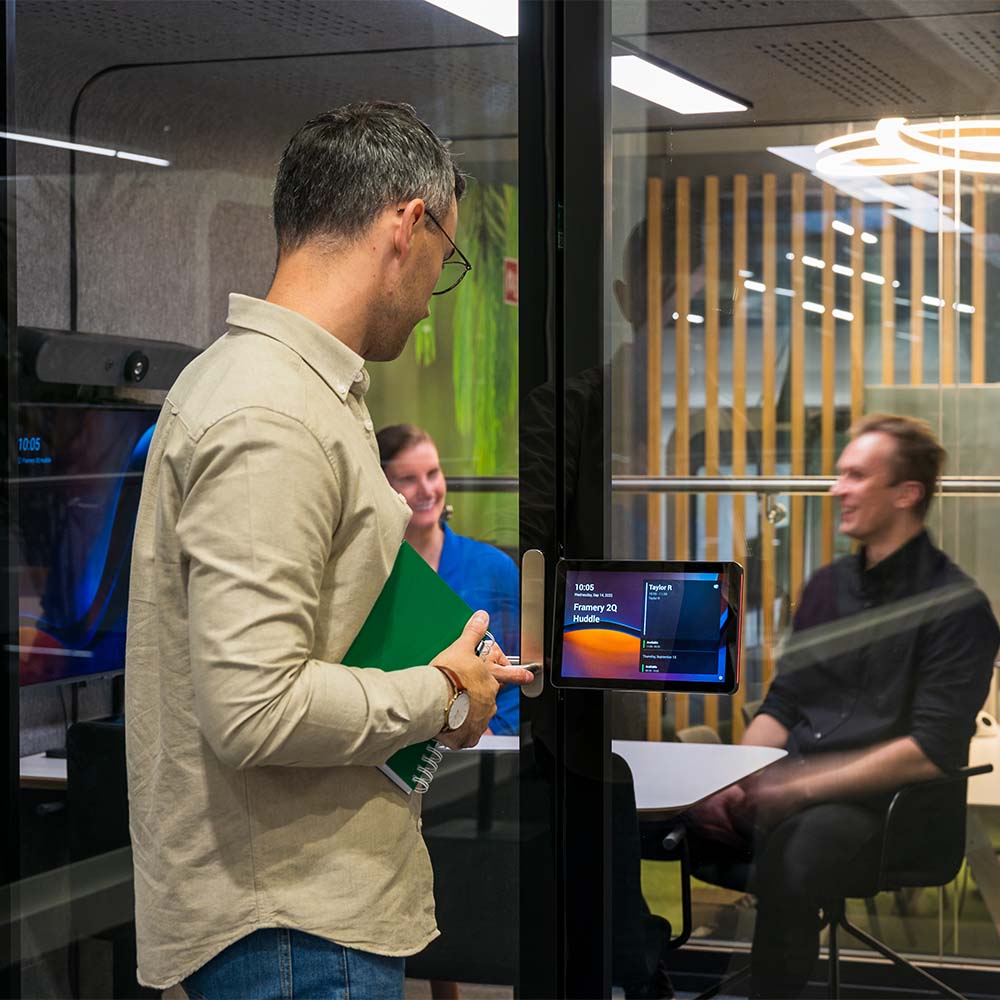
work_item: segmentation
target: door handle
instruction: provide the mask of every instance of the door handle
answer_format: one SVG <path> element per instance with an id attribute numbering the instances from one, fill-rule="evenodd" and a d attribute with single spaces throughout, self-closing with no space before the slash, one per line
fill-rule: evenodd
<path id="1" fill-rule="evenodd" d="M 545 562 L 543 553 L 537 549 L 530 549 L 523 553 L 521 567 L 520 661 L 522 666 L 537 664 L 533 681 L 520 687 L 522 692 L 528 698 L 538 697 L 543 689 L 544 638 L 545 630 L 544 614 L 545 600 Z"/>

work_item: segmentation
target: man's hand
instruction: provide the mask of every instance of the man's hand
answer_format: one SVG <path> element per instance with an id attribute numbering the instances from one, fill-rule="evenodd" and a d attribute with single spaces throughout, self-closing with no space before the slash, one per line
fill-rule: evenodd
<path id="1" fill-rule="evenodd" d="M 512 666 L 498 643 L 494 642 L 490 650 L 483 659 L 489 668 L 493 676 L 500 684 L 509 683 L 520 686 L 531 682 L 535 676 L 532 671 L 522 667 Z"/>
<path id="2" fill-rule="evenodd" d="M 747 839 L 741 831 L 745 827 L 746 793 L 740 785 L 732 785 L 703 801 L 688 811 L 688 816 L 694 821 L 701 832 L 715 840 L 739 848 L 747 847 Z"/>
<path id="3" fill-rule="evenodd" d="M 468 622 L 459 638 L 433 660 L 434 664 L 449 668 L 458 678 L 469 694 L 470 710 L 465 723 L 456 731 L 439 735 L 440 742 L 453 750 L 475 746 L 487 728 L 496 710 L 496 697 L 500 683 L 525 684 L 533 678 L 531 672 L 511 665 L 496 643 L 484 658 L 477 656 L 475 650 L 487 630 L 489 618 L 485 611 L 477 611 Z"/>
<path id="4" fill-rule="evenodd" d="M 809 803 L 807 776 L 802 773 L 803 768 L 777 765 L 748 779 L 744 783 L 746 808 L 756 826 L 765 830 L 772 829 L 783 820 L 806 807 Z"/>

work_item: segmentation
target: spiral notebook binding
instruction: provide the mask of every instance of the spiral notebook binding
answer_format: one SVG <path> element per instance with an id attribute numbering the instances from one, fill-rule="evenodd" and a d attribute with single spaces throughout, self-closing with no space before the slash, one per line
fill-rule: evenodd
<path id="1" fill-rule="evenodd" d="M 430 784 L 443 758 L 443 745 L 439 743 L 429 743 L 421 758 L 421 762 L 412 778 L 415 794 L 425 794 L 429 789 Z"/>

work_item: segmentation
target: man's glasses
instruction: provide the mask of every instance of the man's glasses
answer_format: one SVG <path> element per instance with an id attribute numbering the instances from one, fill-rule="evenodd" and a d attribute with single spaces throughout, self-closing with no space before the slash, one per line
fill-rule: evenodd
<path id="1" fill-rule="evenodd" d="M 437 227 L 451 246 L 452 249 L 443 261 L 442 270 L 432 295 L 441 295 L 451 291 L 458 286 L 472 268 L 471 264 L 430 211 L 425 209 L 426 214 Z M 454 259 L 456 254 L 458 259 Z"/>

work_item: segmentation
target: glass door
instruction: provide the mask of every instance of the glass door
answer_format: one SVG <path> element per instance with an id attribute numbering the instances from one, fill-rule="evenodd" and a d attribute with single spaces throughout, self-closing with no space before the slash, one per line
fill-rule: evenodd
<path id="1" fill-rule="evenodd" d="M 119 613 L 103 646 L 47 626 L 99 571 L 112 579 L 118 608 L 124 607 L 128 561 L 103 566 L 101 544 L 111 518 L 121 528 L 135 514 L 133 493 L 116 491 L 126 468 L 133 484 L 142 477 L 132 449 L 155 421 L 167 384 L 158 365 L 165 357 L 175 372 L 224 333 L 229 292 L 264 297 L 275 269 L 271 199 L 276 166 L 293 131 L 318 113 L 353 101 L 406 102 L 452 149 L 468 181 L 454 238 L 473 267 L 455 291 L 435 298 L 397 362 L 371 365 L 367 403 L 376 429 L 411 427 L 388 438 L 420 452 L 420 475 L 433 484 L 433 529 L 445 537 L 438 569 L 466 601 L 490 611 L 494 635 L 513 656 L 519 651 L 518 451 L 519 63 L 516 18 L 475 20 L 425 0 L 387 2 L 80 3 L 6 3 L 6 112 L 3 136 L 10 169 L 5 170 L 5 261 L 10 261 L 7 304 L 8 442 L 22 441 L 6 462 L 9 600 L 6 633 L 9 807 L 3 809 L 12 892 L 13 948 L 0 948 L 0 963 L 12 979 L 10 996 L 138 996 L 121 697 L 124 617 Z M 518 692 L 505 690 L 487 750 L 448 755 L 423 800 L 422 826 L 433 866 L 440 938 L 409 963 L 407 995 L 450 995 L 460 982 L 490 985 L 510 996 L 519 976 Z M 102 342 L 153 358 L 148 376 L 126 383 L 116 362 L 97 380 L 79 368 L 48 374 L 33 364 L 33 348 L 49 337 L 101 351 Z M 428 497 L 406 495 L 426 521 Z"/>
<path id="2" fill-rule="evenodd" d="M 824 566 L 857 556 L 866 537 L 845 502 L 830 495 L 857 422 L 877 411 L 922 419 L 949 456 L 926 518 L 930 539 L 975 580 L 992 609 L 1000 607 L 993 552 L 1000 464 L 986 417 L 1000 368 L 994 239 L 1000 147 L 995 5 L 934 3 L 675 3 L 611 2 L 607 59 L 611 62 L 609 180 L 604 190 L 611 221 L 602 286 L 611 305 L 604 324 L 610 448 L 611 526 L 604 551 L 628 559 L 735 560 L 746 570 L 741 684 L 735 696 L 632 694 L 610 696 L 611 739 L 694 747 L 740 744 L 776 681 L 792 669 L 785 652 L 792 630 L 811 615 L 803 590 Z M 745 963 L 771 887 L 712 877 L 707 863 L 690 884 L 690 939 L 682 949 L 670 950 L 662 920 L 678 934 L 685 904 L 678 854 L 661 846 L 671 822 L 640 811 L 635 825 L 612 826 L 613 866 L 628 872 L 612 882 L 614 942 L 628 921 L 647 927 L 660 917 L 663 949 L 645 956 L 654 985 L 657 965 L 692 990 Z M 1000 955 L 990 877 L 996 858 L 995 816 L 986 778 L 969 783 L 968 823 L 977 843 L 948 885 L 901 889 L 847 902 L 848 919 L 890 945 L 933 966 L 947 982 L 990 982 Z M 972 760 L 1000 763 L 988 738 L 996 712 L 995 686 L 954 722 L 971 739 Z M 869 985 L 915 986 L 902 971 L 868 972 L 866 949 L 847 939 L 840 954 L 845 976 Z M 862 735 L 842 740 L 817 728 L 807 749 L 860 752 L 879 741 Z M 898 721 L 892 736 L 919 731 L 906 695 L 883 711 Z M 873 681 L 857 680 L 869 705 L 891 697 Z M 976 683 L 989 682 L 989 654 Z M 689 831 L 707 818 L 682 816 Z M 826 977 L 822 964 L 809 967 L 814 980 Z"/>

